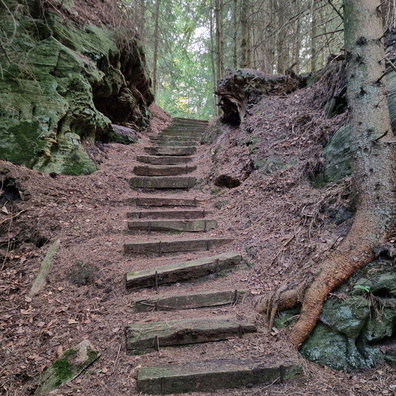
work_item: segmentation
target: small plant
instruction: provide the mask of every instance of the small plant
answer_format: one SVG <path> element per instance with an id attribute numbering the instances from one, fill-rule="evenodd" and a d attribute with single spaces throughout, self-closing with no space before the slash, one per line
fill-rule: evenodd
<path id="1" fill-rule="evenodd" d="M 210 193 L 213 195 L 216 195 L 222 192 L 222 189 L 220 188 L 213 188 Z"/>
<path id="2" fill-rule="evenodd" d="M 354 285 L 353 288 L 354 290 L 359 291 L 365 293 L 370 293 L 371 289 L 370 286 L 365 285 L 361 285 L 357 284 L 358 285 Z"/>

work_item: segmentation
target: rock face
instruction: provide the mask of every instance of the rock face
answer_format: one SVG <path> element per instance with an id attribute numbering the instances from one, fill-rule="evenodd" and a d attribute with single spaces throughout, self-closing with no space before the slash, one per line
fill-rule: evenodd
<path id="1" fill-rule="evenodd" d="M 96 170 L 96 165 L 85 150 L 99 142 L 116 141 L 126 143 L 134 142 L 133 134 L 121 133 L 112 127 L 112 123 L 135 129 L 141 129 L 147 124 L 149 117 L 148 106 L 153 100 L 143 52 L 136 38 L 124 32 L 122 26 L 116 29 L 109 26 L 90 23 L 89 19 L 83 24 L 77 18 L 73 20 L 78 2 L 67 2 L 28 0 L 5 0 L 1 6 L 0 21 L 1 44 L 0 73 L 0 159 L 6 160 L 45 172 L 53 172 L 72 175 L 87 174 Z M 95 1 L 89 1 L 84 7 L 95 9 Z M 102 5 L 107 2 L 98 1 Z"/>
<path id="2" fill-rule="evenodd" d="M 333 183 L 339 181 L 343 178 L 350 175 L 352 171 L 350 161 L 352 154 L 350 150 L 349 139 L 351 133 L 351 129 L 349 125 L 343 125 L 333 136 L 327 145 L 324 149 L 324 172 L 320 174 L 318 180 L 319 184 Z M 341 112 L 346 111 L 347 105 L 346 96 L 347 82 L 345 68 L 345 62 L 342 60 L 333 66 L 340 71 L 336 83 L 333 83 L 329 90 L 331 94 L 325 106 L 326 112 L 329 117 Z M 386 78 L 388 86 L 388 103 L 393 133 L 396 134 L 396 72 L 388 66 Z M 394 63 L 396 60 L 396 29 L 391 29 L 386 32 L 385 42 L 386 54 L 390 61 Z"/>
<path id="3" fill-rule="evenodd" d="M 326 184 L 340 181 L 343 178 L 351 174 L 351 166 L 350 162 L 351 156 L 349 140 L 351 129 L 349 125 L 345 125 L 338 130 L 333 136 L 327 145 L 324 150 L 325 169 L 323 175 L 320 176 Z M 392 71 L 387 75 L 389 108 L 393 133 L 396 133 L 396 72 Z"/>

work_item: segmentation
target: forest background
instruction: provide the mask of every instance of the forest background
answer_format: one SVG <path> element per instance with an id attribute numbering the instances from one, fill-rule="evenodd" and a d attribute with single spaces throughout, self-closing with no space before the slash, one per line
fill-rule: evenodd
<path id="1" fill-rule="evenodd" d="M 125 0 L 125 8 L 133 14 L 138 35 L 143 38 L 149 65 L 152 72 L 153 84 L 157 103 L 174 116 L 181 116 L 208 119 L 217 113 L 216 99 L 213 94 L 217 81 L 226 74 L 227 69 L 246 68 L 258 69 L 267 74 L 282 74 L 292 71 L 298 74 L 307 74 L 323 67 L 329 59 L 342 53 L 343 43 L 343 13 L 341 0 L 140 0 L 132 2 Z M 394 26 L 393 1 L 383 7 L 387 26 Z"/>

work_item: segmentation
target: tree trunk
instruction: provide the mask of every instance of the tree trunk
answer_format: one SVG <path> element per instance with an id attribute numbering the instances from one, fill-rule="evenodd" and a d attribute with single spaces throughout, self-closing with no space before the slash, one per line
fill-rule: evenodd
<path id="1" fill-rule="evenodd" d="M 294 43 L 293 54 L 294 60 L 293 62 L 295 66 L 294 65 L 294 70 L 296 74 L 299 74 L 300 70 L 300 54 L 302 38 L 301 33 L 301 14 L 302 6 L 300 2 L 296 2 L 294 6 L 295 15 L 297 16 L 296 18 L 294 34 L 295 34 Z"/>
<path id="2" fill-rule="evenodd" d="M 316 66 L 317 48 L 316 49 L 317 41 L 317 37 L 316 39 L 317 31 L 317 12 L 315 8 L 315 0 L 312 0 L 311 7 L 311 34 L 310 41 L 311 63 L 311 72 L 313 72 L 316 70 Z"/>
<path id="3" fill-rule="evenodd" d="M 351 230 L 337 250 L 324 261 L 310 280 L 292 290 L 281 290 L 261 304 L 261 308 L 266 310 L 272 323 L 275 312 L 296 305 L 299 301 L 303 304 L 298 322 L 290 328 L 288 335 L 294 346 L 298 347 L 303 343 L 314 327 L 328 293 L 348 279 L 354 272 L 372 261 L 374 248 L 384 243 L 394 230 L 396 215 L 394 160 L 395 162 L 395 139 L 391 130 L 385 82 L 383 78 L 385 69 L 384 50 L 381 40 L 383 33 L 381 16 L 378 12 L 381 0 L 344 0 L 345 20 L 345 43 L 348 61 L 348 97 L 350 108 L 350 121 L 352 126 L 351 147 L 354 153 L 353 160 L 357 210 Z"/>
<path id="4" fill-rule="evenodd" d="M 223 16 L 224 12 L 223 8 L 223 0 L 215 0 L 215 6 L 216 28 L 216 32 L 217 54 L 217 80 L 224 76 L 224 45 L 223 22 Z"/>
<path id="5" fill-rule="evenodd" d="M 277 73 L 281 74 L 285 73 L 286 65 L 288 56 L 286 42 L 287 29 L 286 18 L 287 6 L 284 1 L 278 0 L 275 1 L 276 7 L 276 12 L 278 16 L 278 24 L 277 47 Z"/>
<path id="6" fill-rule="evenodd" d="M 238 15 L 238 0 L 233 0 L 233 52 L 233 67 L 235 70 L 238 66 L 238 53 L 237 49 L 238 45 L 238 28 L 239 24 Z"/>
<path id="7" fill-rule="evenodd" d="M 249 23 L 250 23 L 249 19 L 250 7 L 250 0 L 242 0 L 241 24 L 242 35 L 241 52 L 242 57 L 241 66 L 243 68 L 251 68 L 251 37 Z"/>
<path id="8" fill-rule="evenodd" d="M 145 11 L 146 7 L 145 0 L 139 0 L 137 6 L 137 15 L 135 16 L 136 20 L 136 25 L 138 33 L 141 37 L 144 37 L 145 23 Z"/>
<path id="9" fill-rule="evenodd" d="M 215 38 L 213 14 L 213 0 L 210 0 L 209 20 L 210 24 L 210 39 L 211 67 L 212 76 L 213 88 L 213 95 L 214 101 L 213 99 L 214 107 L 214 114 L 219 114 L 219 112 L 218 108 L 216 104 L 216 94 L 214 93 L 216 85 L 217 76 L 216 69 L 215 50 L 215 46 L 214 44 Z"/>
<path id="10" fill-rule="evenodd" d="M 154 96 L 156 96 L 157 88 L 158 62 L 159 38 L 159 19 L 161 3 L 161 0 L 156 0 L 155 9 L 155 13 L 154 18 L 155 22 L 154 35 L 154 45 L 153 66 L 153 90 Z"/>

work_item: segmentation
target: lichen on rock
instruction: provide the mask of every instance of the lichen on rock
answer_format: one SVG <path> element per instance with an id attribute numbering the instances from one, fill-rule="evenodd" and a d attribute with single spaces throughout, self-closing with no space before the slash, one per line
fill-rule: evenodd
<path id="1" fill-rule="evenodd" d="M 45 2 L 41 6 L 36 0 L 24 1 L 4 1 L 5 12 L 1 13 L 0 38 L 3 55 L 0 60 L 0 158 L 41 171 L 73 175 L 88 174 L 96 170 L 96 165 L 85 150 L 99 141 L 107 142 L 115 140 L 130 143 L 130 139 L 117 139 L 118 134 L 111 124 L 121 124 L 134 129 L 141 129 L 147 125 L 149 117 L 148 107 L 153 100 L 143 52 L 136 37 L 126 40 L 121 27 L 117 30 L 105 25 L 98 26 L 88 21 L 84 24 L 75 22 Z M 73 13 L 74 2 L 70 2 L 68 12 Z"/>

